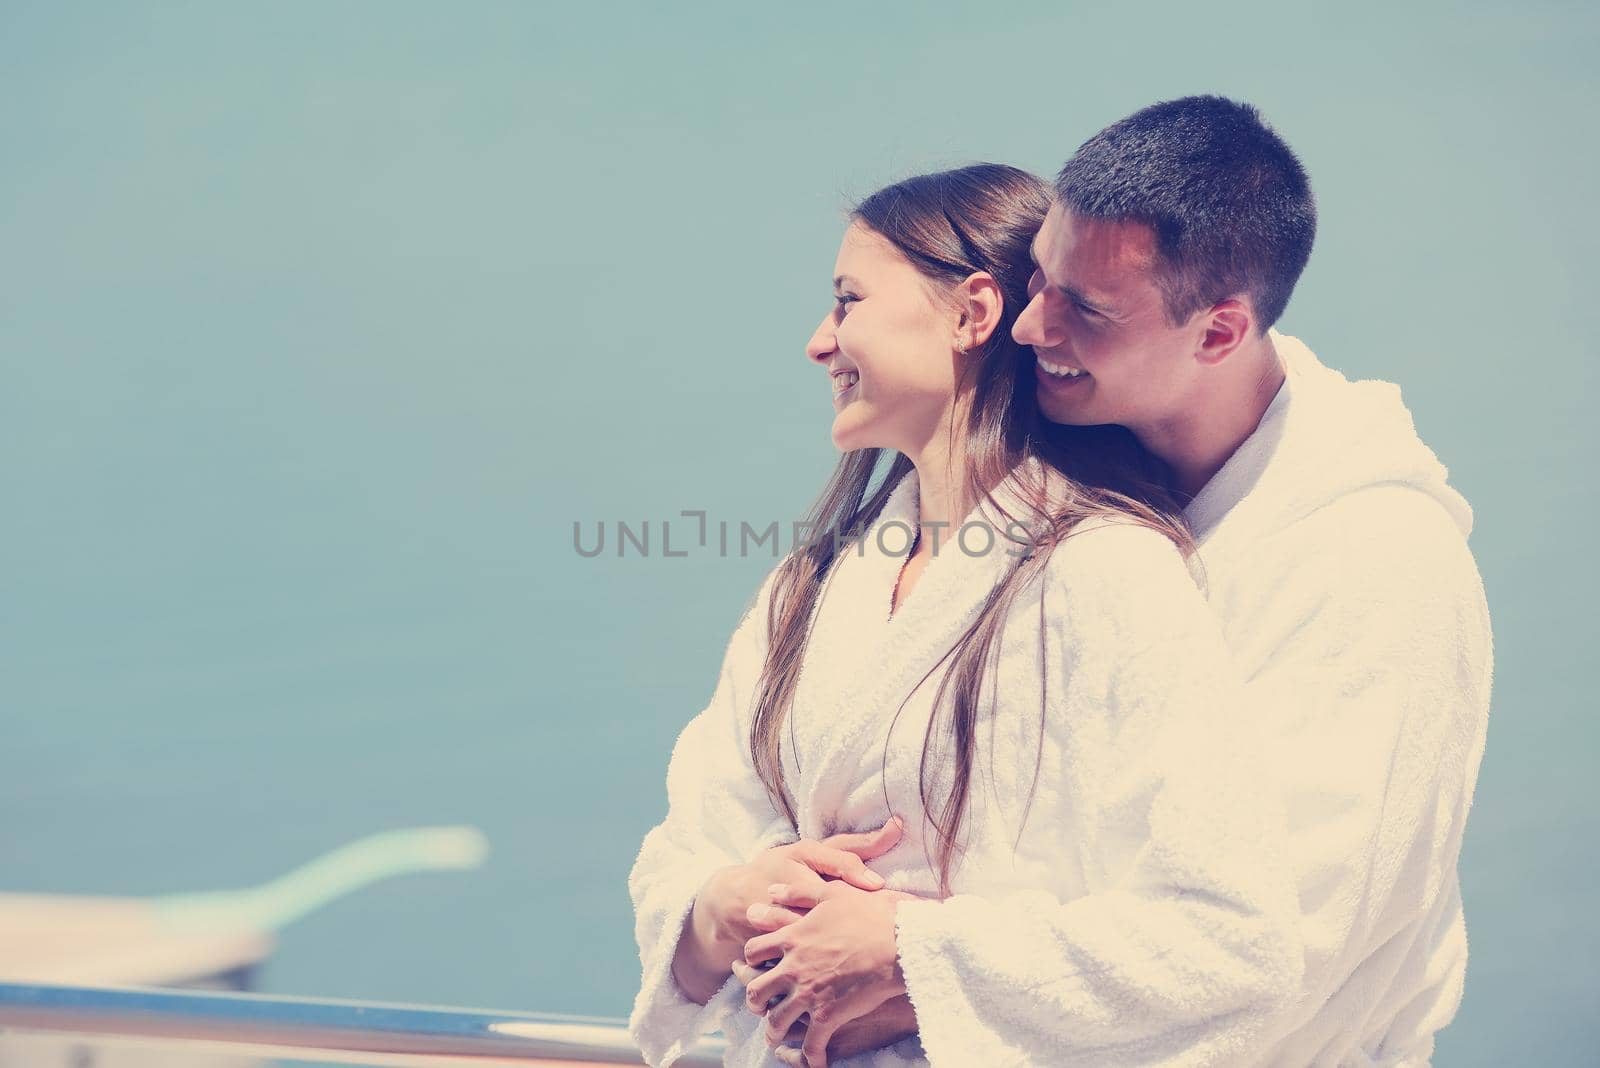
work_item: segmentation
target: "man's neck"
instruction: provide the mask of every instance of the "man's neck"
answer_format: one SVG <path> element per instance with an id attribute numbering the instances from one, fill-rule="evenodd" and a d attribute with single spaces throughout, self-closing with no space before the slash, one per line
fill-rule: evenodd
<path id="1" fill-rule="evenodd" d="M 1251 351 L 1234 354 L 1246 357 L 1230 368 L 1218 368 L 1211 388 L 1202 396 L 1192 397 L 1179 417 L 1137 433 L 1142 443 L 1172 468 L 1176 488 L 1186 501 L 1194 498 L 1253 433 L 1285 380 L 1284 368 L 1268 337 L 1261 337 Z"/>

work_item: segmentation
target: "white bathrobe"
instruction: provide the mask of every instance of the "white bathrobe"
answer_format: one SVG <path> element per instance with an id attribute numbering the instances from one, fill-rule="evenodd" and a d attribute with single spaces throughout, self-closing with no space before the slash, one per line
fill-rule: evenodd
<path id="1" fill-rule="evenodd" d="M 954 872 L 950 899 L 899 903 L 895 939 L 921 1036 L 837 1064 L 968 1066 L 1240 1063 L 1298 994 L 1303 956 L 1282 825 L 1218 625 L 1175 547 L 1159 534 L 1125 523 L 1098 523 L 1066 540 L 1010 611 L 989 706 L 979 722 L 965 861 Z M 947 540 L 892 619 L 887 618 L 892 584 L 906 539 L 890 524 L 917 522 L 915 473 L 899 484 L 861 549 L 842 554 L 821 600 L 784 737 L 784 762 L 804 838 L 875 828 L 894 812 L 909 820 L 903 840 L 871 865 L 893 888 L 934 898 L 936 839 L 917 798 L 918 767 L 937 674 L 917 690 L 890 732 L 898 703 L 963 630 L 1011 559 L 1004 548 L 972 556 Z M 629 1027 L 650 1065 L 670 1065 L 705 1031 L 724 1029 L 730 1065 L 778 1065 L 735 977 L 703 1008 L 684 997 L 670 973 L 673 954 L 696 893 L 716 868 L 747 862 L 762 848 L 796 839 L 798 830 L 776 813 L 753 771 L 748 749 L 753 696 L 764 653 L 769 578 L 729 644 L 716 694 L 679 737 L 668 768 L 668 816 L 647 835 L 629 879 L 643 972 Z M 1042 739 L 1042 758 L 1033 806 L 1020 822 Z M 943 774 L 931 783 L 936 804 L 949 788 Z"/>
<path id="2" fill-rule="evenodd" d="M 1452 1019 L 1461 997 L 1467 949 L 1457 868 L 1462 833 L 1484 745 L 1491 679 L 1491 633 L 1481 582 L 1466 543 L 1472 512 L 1446 481 L 1446 471 L 1418 438 L 1396 386 L 1380 382 L 1350 382 L 1324 366 L 1296 338 L 1272 333 L 1287 379 L 1258 428 L 1186 511 L 1199 542 L 1211 600 L 1269 746 L 1276 790 L 1284 800 L 1301 912 L 1299 931 L 1307 952 L 1300 996 L 1272 1028 L 1271 1039 L 1254 1062 L 1288 1068 L 1398 1068 L 1429 1063 L 1434 1033 Z"/>

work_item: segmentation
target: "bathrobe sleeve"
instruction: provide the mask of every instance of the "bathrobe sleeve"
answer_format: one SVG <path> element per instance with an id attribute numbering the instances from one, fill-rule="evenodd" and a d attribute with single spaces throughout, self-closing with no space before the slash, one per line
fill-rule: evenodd
<path id="1" fill-rule="evenodd" d="M 1023 1065 L 1236 1065 L 1299 985 L 1302 959 L 1284 853 L 1282 814 L 1263 782 L 1260 746 L 1240 708 L 1240 690 L 1215 620 L 1176 548 L 1154 531 L 1119 522 L 1083 530 L 1055 549 L 1043 587 L 1047 659 L 1046 744 L 1062 747 L 1059 782 L 1039 781 L 1032 820 L 1066 821 L 1079 854 L 1060 861 L 1084 871 L 1089 892 L 1065 901 L 1045 887 L 989 896 L 958 893 L 941 901 L 902 901 L 897 905 L 896 946 L 924 1049 L 933 1068 Z"/>
<path id="2" fill-rule="evenodd" d="M 709 704 L 680 732 L 667 769 L 667 813 L 665 819 L 647 833 L 628 879 L 643 976 L 629 1020 L 629 1031 L 650 1066 L 667 1066 L 691 1050 L 701 1035 L 719 1028 L 727 1015 L 741 1007 L 744 988 L 733 975 L 704 1007 L 685 996 L 672 973 L 672 963 L 683 927 L 700 888 L 717 869 L 747 862 L 761 850 L 799 839 L 793 825 L 775 809 L 755 771 L 747 747 L 753 692 L 765 656 L 767 607 L 774 576 L 770 574 L 728 644 L 719 680 Z"/>

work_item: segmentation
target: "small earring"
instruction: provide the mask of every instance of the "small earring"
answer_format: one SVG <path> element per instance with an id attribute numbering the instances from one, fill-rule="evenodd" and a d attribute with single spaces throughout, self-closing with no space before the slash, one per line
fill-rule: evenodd
<path id="1" fill-rule="evenodd" d="M 958 355 L 965 355 L 967 351 L 967 346 L 964 340 L 963 340 L 958 337 L 956 340 L 956 344 L 955 349 Z"/>

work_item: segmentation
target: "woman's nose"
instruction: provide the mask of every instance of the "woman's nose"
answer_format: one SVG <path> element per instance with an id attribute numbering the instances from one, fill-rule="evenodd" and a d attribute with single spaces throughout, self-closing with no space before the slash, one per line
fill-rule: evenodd
<path id="1" fill-rule="evenodd" d="M 814 362 L 826 363 L 836 349 L 833 319 L 831 314 L 821 321 L 805 347 L 806 356 Z"/>

